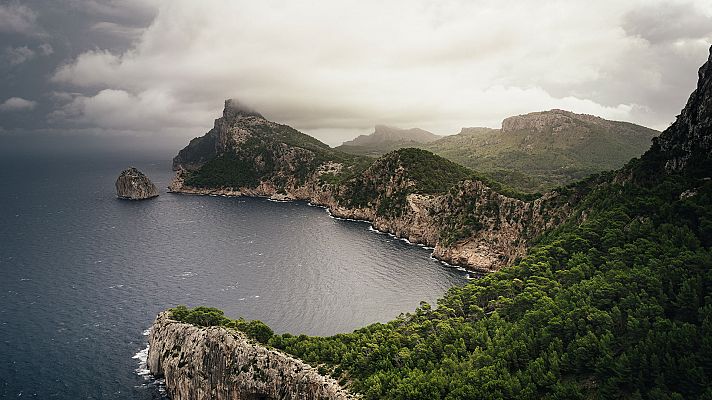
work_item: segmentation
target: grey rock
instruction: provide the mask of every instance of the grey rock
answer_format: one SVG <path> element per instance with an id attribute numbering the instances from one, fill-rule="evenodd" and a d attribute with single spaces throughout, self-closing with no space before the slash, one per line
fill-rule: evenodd
<path id="1" fill-rule="evenodd" d="M 130 167 L 122 172 L 115 182 L 117 197 L 121 199 L 134 200 L 139 200 L 151 198 L 158 196 L 159 194 L 157 187 L 151 182 L 149 178 L 140 171 L 134 167 Z"/>
<path id="2" fill-rule="evenodd" d="M 686 105 L 674 123 L 659 136 L 654 142 L 652 152 L 665 159 L 665 170 L 669 172 L 678 172 L 688 168 L 708 169 L 712 161 L 712 46 L 708 60 L 699 70 L 697 87 L 690 96 Z"/>
<path id="3" fill-rule="evenodd" d="M 172 400 L 217 400 L 240 399 L 319 400 L 345 400 L 359 398 L 343 388 L 332 378 L 319 374 L 316 368 L 277 350 L 268 348 L 247 338 L 241 332 L 223 327 L 200 327 L 172 320 L 168 311 L 160 314 L 152 326 L 149 338 L 149 350 L 147 362 L 149 369 L 154 376 L 164 378 L 167 391 Z"/>

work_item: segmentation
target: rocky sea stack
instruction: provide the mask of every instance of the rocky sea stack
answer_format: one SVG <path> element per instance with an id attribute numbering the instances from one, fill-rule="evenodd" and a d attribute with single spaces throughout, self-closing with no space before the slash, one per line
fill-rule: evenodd
<path id="1" fill-rule="evenodd" d="M 115 184 L 116 188 L 117 197 L 121 199 L 134 200 L 141 200 L 156 197 L 159 195 L 157 187 L 153 184 L 147 176 L 134 167 L 130 167 L 123 171 L 117 179 Z"/>

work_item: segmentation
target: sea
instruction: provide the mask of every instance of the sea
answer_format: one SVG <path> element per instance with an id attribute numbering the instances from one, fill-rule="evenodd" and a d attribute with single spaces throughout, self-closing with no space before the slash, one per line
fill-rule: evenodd
<path id="1" fill-rule="evenodd" d="M 367 223 L 332 218 L 326 210 L 303 202 L 276 202 L 258 198 L 235 198 L 171 194 L 164 191 L 172 176 L 169 155 L 101 155 L 42 157 L 22 155 L 0 159 L 0 398 L 81 399 L 165 399 L 164 389 L 146 370 L 147 331 L 158 312 L 177 305 L 218 307 L 229 317 L 262 320 L 279 333 L 326 335 L 348 332 L 371 323 L 384 322 L 415 309 L 422 300 L 433 303 L 451 287 L 465 284 L 469 274 L 430 258 L 430 250 L 378 232 Z M 114 183 L 120 172 L 129 165 L 141 169 L 162 191 L 156 199 L 135 202 L 116 199 Z"/>

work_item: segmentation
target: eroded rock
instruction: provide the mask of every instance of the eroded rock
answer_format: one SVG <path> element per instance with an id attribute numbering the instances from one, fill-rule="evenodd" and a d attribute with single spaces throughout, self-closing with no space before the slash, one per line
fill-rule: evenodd
<path id="1" fill-rule="evenodd" d="M 121 199 L 134 200 L 139 200 L 157 197 L 159 194 L 157 187 L 153 184 L 147 176 L 133 166 L 121 172 L 115 183 L 117 197 Z"/>

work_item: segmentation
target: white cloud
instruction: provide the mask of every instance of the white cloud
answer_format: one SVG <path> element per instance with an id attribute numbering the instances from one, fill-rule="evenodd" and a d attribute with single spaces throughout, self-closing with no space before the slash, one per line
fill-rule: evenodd
<path id="1" fill-rule="evenodd" d="M 440 133 L 455 133 L 463 126 L 483 125 L 496 126 L 506 116 L 556 107 L 661 127 L 671 120 L 694 85 L 695 70 L 706 57 L 712 34 L 695 27 L 673 43 L 651 43 L 630 27 L 631 13 L 651 4 L 646 1 L 577 1 L 523 2 L 486 0 L 475 2 L 454 0 L 439 2 L 404 0 L 381 2 L 373 0 L 328 2 L 302 1 L 289 2 L 224 0 L 205 2 L 174 0 L 161 2 L 155 19 L 128 51 L 120 54 L 100 50 L 88 51 L 55 72 L 53 82 L 97 93 L 75 99 L 56 115 L 104 127 L 149 131 L 158 126 L 197 130 L 193 136 L 210 127 L 225 98 L 235 97 L 251 105 L 270 118 L 306 130 L 334 145 L 359 132 L 366 132 L 376 123 L 422 127 Z M 698 5 L 679 3 L 693 13 L 708 10 L 701 0 Z M 646 14 L 636 20 L 637 26 L 646 27 Z"/>
<path id="2" fill-rule="evenodd" d="M 23 63 L 35 57 L 36 55 L 35 51 L 31 50 L 26 46 L 22 46 L 18 47 L 7 47 L 4 52 L 4 59 L 11 65 L 18 65 Z"/>
<path id="3" fill-rule="evenodd" d="M 31 110 L 35 108 L 37 104 L 35 101 L 27 100 L 22 98 L 16 97 L 11 97 L 1 104 L 0 105 L 0 111 L 3 112 L 26 111 Z"/>
<path id="4" fill-rule="evenodd" d="M 170 130 L 187 133 L 200 128 L 206 124 L 195 125 L 195 121 L 210 121 L 210 115 L 187 105 L 178 103 L 161 91 L 149 90 L 142 92 L 137 96 L 123 90 L 111 89 L 103 89 L 91 97 L 76 93 L 56 92 L 52 94 L 53 100 L 65 103 L 50 115 L 50 122 L 72 121 L 76 123 L 97 127 L 106 131 L 115 133 L 158 132 L 164 132 Z"/>
<path id="5" fill-rule="evenodd" d="M 0 4 L 0 32 L 7 33 L 20 34 L 30 36 L 38 36 L 43 34 L 43 30 L 37 26 L 36 22 L 37 16 L 35 12 L 26 6 L 16 3 Z"/>

